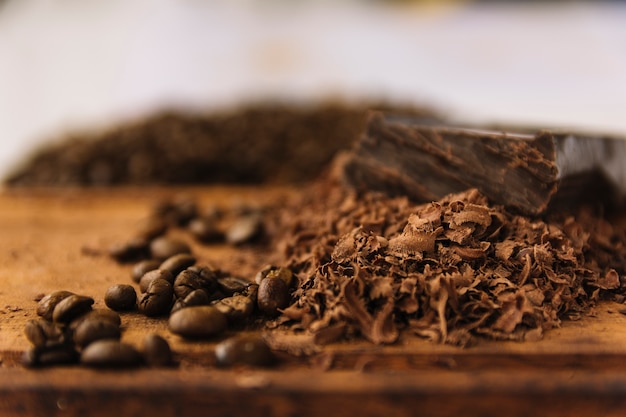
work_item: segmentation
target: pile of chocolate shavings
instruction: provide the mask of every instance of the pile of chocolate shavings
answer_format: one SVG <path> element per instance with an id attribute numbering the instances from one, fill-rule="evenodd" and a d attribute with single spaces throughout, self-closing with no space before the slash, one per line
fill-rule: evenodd
<path id="1" fill-rule="evenodd" d="M 294 303 L 284 311 L 277 323 L 317 335 L 322 339 L 361 336 L 376 344 L 394 343 L 404 330 L 438 342 L 467 346 L 478 337 L 520 341 L 540 339 L 545 331 L 559 326 L 562 319 L 577 319 L 593 310 L 595 304 L 601 297 L 624 301 L 626 245 L 625 230 L 583 208 L 578 214 L 547 219 L 531 218 L 511 213 L 502 207 L 492 205 L 476 190 L 469 190 L 429 204 L 416 205 L 403 198 L 392 198 L 373 193 L 358 195 L 338 186 L 320 186 L 315 191 L 307 192 L 297 207 L 287 207 L 276 217 L 276 244 L 281 250 L 282 262 L 299 275 L 300 285 L 293 295 Z"/>

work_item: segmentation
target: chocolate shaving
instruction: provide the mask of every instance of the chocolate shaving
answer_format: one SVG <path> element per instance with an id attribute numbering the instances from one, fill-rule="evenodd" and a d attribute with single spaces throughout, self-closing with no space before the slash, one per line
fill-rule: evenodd
<path id="1" fill-rule="evenodd" d="M 295 207 L 285 207 L 274 220 L 280 225 L 272 229 L 286 231 L 275 236 L 277 246 L 284 248 L 281 261 L 299 277 L 299 285 L 293 294 L 293 304 L 283 311 L 282 324 L 318 333 L 318 342 L 343 337 L 362 337 L 376 344 L 394 343 L 403 329 L 437 342 L 468 346 L 478 337 L 506 340 L 529 341 L 541 338 L 544 331 L 559 326 L 562 319 L 576 319 L 590 312 L 598 299 L 620 295 L 623 300 L 626 251 L 626 232 L 584 207 L 574 216 L 531 217 L 510 212 L 502 206 L 491 204 L 478 190 L 469 190 L 426 204 L 414 204 L 404 197 L 390 197 L 374 192 L 355 193 L 327 180 L 317 183 Z"/>

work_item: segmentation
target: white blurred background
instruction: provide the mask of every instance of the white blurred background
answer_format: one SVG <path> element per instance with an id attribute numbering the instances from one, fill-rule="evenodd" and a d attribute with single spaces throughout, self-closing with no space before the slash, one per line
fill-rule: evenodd
<path id="1" fill-rule="evenodd" d="M 369 98 L 432 105 L 454 118 L 476 122 L 498 122 L 550 127 L 570 127 L 626 135 L 626 2 L 391 2 L 255 0 L 242 1 L 162 0 L 0 0 L 0 177 L 38 144 L 69 131 L 100 128 L 167 108 L 212 110 L 260 99 L 280 99 L 306 103 L 333 97 L 355 100 Z"/>

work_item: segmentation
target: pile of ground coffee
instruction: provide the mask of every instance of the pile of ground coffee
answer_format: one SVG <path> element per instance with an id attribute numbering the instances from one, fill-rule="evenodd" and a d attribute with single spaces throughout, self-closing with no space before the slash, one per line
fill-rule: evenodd
<path id="1" fill-rule="evenodd" d="M 391 109 L 416 114 L 426 114 L 432 112 L 407 106 L 366 103 L 358 105 L 325 103 L 312 106 L 299 106 L 262 103 L 232 110 L 206 114 L 172 113 L 159 114 L 141 121 L 119 125 L 103 133 L 76 134 L 54 142 L 36 151 L 24 165 L 4 179 L 8 186 L 76 185 L 80 186 L 130 184 L 197 184 L 220 183 L 285 183 L 300 182 L 313 179 L 338 151 L 349 147 L 363 131 L 369 109 Z"/>

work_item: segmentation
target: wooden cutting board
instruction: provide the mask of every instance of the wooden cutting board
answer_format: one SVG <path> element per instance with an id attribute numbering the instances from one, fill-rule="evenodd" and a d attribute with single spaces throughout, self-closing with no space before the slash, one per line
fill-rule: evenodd
<path id="1" fill-rule="evenodd" d="M 195 196 L 201 205 L 215 203 L 226 206 L 243 200 L 261 203 L 287 196 L 294 191 L 287 188 L 210 187 L 181 189 L 163 188 L 5 190 L 0 193 L 0 416 L 107 416 L 115 413 L 120 416 L 236 415 L 259 416 L 415 416 L 519 416 L 534 415 L 575 416 L 626 416 L 626 316 L 619 312 L 626 306 L 609 302 L 598 305 L 594 314 L 546 333 L 542 341 L 519 343 L 481 341 L 478 345 L 464 349 L 432 343 L 407 334 L 394 346 L 375 346 L 367 342 L 345 342 L 322 346 L 311 356 L 297 357 L 281 353 L 278 367 L 270 369 L 237 368 L 221 369 L 214 367 L 213 348 L 217 340 L 187 342 L 169 333 L 164 319 L 150 319 L 134 313 L 123 314 L 123 340 L 139 346 L 146 332 L 157 332 L 168 339 L 180 362 L 179 368 L 100 371 L 74 367 L 27 370 L 20 365 L 21 353 L 30 346 L 23 333 L 24 322 L 35 317 L 36 295 L 62 289 L 93 296 L 97 307 L 104 307 L 103 296 L 109 285 L 131 282 L 129 265 L 117 265 L 102 252 L 113 243 L 126 240 L 157 198 L 183 193 Z M 205 246 L 189 241 L 200 260 L 235 265 L 242 262 L 242 251 L 222 246 Z"/>

